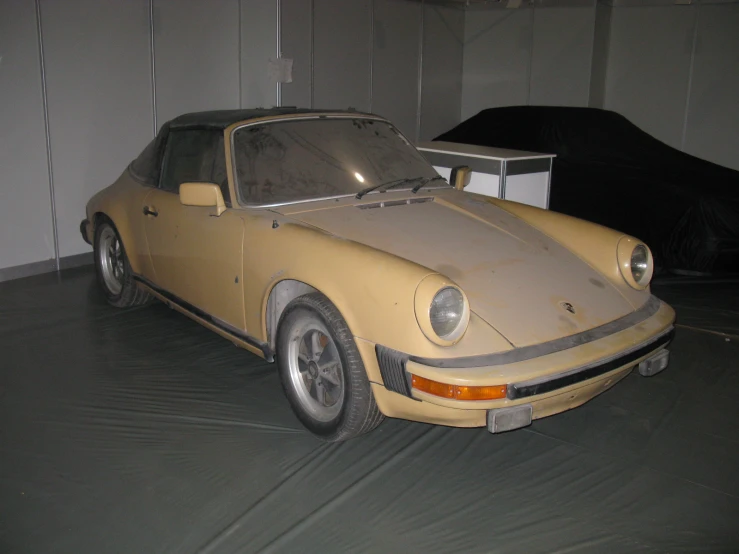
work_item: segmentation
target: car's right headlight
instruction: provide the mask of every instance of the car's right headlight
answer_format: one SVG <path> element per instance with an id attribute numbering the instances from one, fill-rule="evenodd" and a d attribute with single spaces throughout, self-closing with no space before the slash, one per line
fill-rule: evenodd
<path id="1" fill-rule="evenodd" d="M 647 246 L 636 239 L 632 237 L 622 237 L 618 244 L 617 251 L 618 264 L 622 275 L 630 286 L 638 290 L 644 290 L 649 286 L 653 273 L 653 260 L 651 252 Z"/>
<path id="2" fill-rule="evenodd" d="M 417 320 L 421 329 L 429 340 L 442 346 L 451 346 L 461 339 L 467 328 L 470 316 L 469 304 L 467 298 L 458 286 L 439 274 L 434 274 L 426 277 L 420 284 L 416 292 L 415 303 L 415 308 Z"/>

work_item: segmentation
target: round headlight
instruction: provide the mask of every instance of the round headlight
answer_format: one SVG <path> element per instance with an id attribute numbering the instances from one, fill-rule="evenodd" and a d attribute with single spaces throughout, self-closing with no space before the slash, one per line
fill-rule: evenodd
<path id="1" fill-rule="evenodd" d="M 639 243 L 634 249 L 631 256 L 630 264 L 631 272 L 635 282 L 641 284 L 649 269 L 649 254 L 645 246 Z"/>
<path id="2" fill-rule="evenodd" d="M 463 295 L 458 289 L 451 287 L 445 287 L 439 291 L 433 299 L 430 307 L 429 314 L 431 325 L 435 333 L 442 339 L 453 340 L 457 332 L 464 317 L 465 311 L 465 303 Z"/>
<path id="3" fill-rule="evenodd" d="M 435 273 L 423 278 L 417 287 L 414 300 L 414 309 L 417 321 L 422 332 L 428 340 L 440 346 L 448 347 L 452 346 L 462 339 L 467 330 L 471 315 L 469 302 L 463 291 L 453 282 L 445 276 Z"/>
<path id="4" fill-rule="evenodd" d="M 648 287 L 652 277 L 653 271 L 653 259 L 649 248 L 638 240 L 632 237 L 624 236 L 619 242 L 617 248 L 617 258 L 620 271 L 625 281 L 633 288 L 637 290 L 643 290 Z"/>

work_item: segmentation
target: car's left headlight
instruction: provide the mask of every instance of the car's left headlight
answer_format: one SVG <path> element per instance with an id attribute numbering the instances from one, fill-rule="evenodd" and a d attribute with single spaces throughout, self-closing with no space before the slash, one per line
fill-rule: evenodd
<path id="1" fill-rule="evenodd" d="M 442 346 L 451 346 L 460 340 L 466 331 L 469 321 L 470 313 L 468 300 L 460 288 L 445 277 L 437 274 L 433 274 L 426 277 L 420 284 L 416 292 L 415 303 L 415 310 L 418 323 L 426 337 L 433 342 Z"/>
<path id="2" fill-rule="evenodd" d="M 636 239 L 632 237 L 623 237 L 619 242 L 617 250 L 618 261 L 620 270 L 624 278 L 630 286 L 638 290 L 642 290 L 648 287 L 653 274 L 653 260 L 651 252 L 647 246 Z"/>

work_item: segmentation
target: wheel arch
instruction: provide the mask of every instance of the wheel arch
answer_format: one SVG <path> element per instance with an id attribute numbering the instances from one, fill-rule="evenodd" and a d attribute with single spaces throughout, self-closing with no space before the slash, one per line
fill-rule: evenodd
<path id="1" fill-rule="evenodd" d="M 283 279 L 275 284 L 270 291 L 267 299 L 265 313 L 265 321 L 267 342 L 273 350 L 276 348 L 276 339 L 279 322 L 282 314 L 289 303 L 296 298 L 311 293 L 320 291 L 311 285 L 302 281 L 295 279 Z"/>
<path id="2" fill-rule="evenodd" d="M 115 226 L 115 224 L 109 216 L 105 212 L 101 211 L 98 211 L 93 214 L 91 222 L 93 227 L 93 233 L 98 224 L 104 221 L 108 221 Z"/>
<path id="3" fill-rule="evenodd" d="M 273 346 L 282 308 L 296 297 L 314 290 L 324 295 L 338 310 L 355 338 L 363 344 L 381 344 L 389 348 L 426 357 L 449 355 L 444 348 L 429 341 L 419 327 L 415 310 L 415 294 L 419 283 L 427 276 L 438 272 L 408 260 L 361 243 L 344 239 L 292 221 L 278 219 L 278 226 L 273 225 L 274 215 L 247 220 L 247 231 L 251 239 L 244 242 L 244 260 L 248 260 L 249 271 L 245 272 L 244 285 L 246 328 L 261 341 Z M 457 351 L 470 341 L 461 341 Z"/>
<path id="4" fill-rule="evenodd" d="M 339 311 L 355 338 L 401 350 L 432 356 L 436 346 L 424 336 L 417 323 L 414 305 L 415 292 L 422 279 L 435 271 L 405 259 L 364 244 L 342 238 L 313 227 L 287 220 L 278 219 L 278 226 L 273 226 L 274 215 L 263 218 L 247 219 L 246 231 L 251 239 L 244 242 L 244 259 L 249 261 L 250 270 L 244 281 L 246 328 L 266 344 L 274 344 L 282 307 L 297 296 L 315 291 L 324 295 Z M 274 293 L 285 295 L 281 302 L 270 296 Z"/>
<path id="5" fill-rule="evenodd" d="M 128 218 L 123 216 L 119 217 L 114 217 L 106 210 L 102 209 L 98 209 L 92 214 L 91 223 L 91 230 L 93 245 L 93 249 L 95 240 L 97 226 L 103 222 L 107 222 L 111 224 L 117 232 L 124 249 L 128 257 L 129 264 L 134 272 L 140 273 L 140 269 L 138 266 L 136 257 L 129 255 L 129 246 L 133 241 L 131 234 L 131 230 L 128 224 Z"/>

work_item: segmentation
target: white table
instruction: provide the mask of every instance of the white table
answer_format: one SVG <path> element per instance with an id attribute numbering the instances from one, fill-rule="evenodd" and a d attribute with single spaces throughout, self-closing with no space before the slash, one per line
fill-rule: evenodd
<path id="1" fill-rule="evenodd" d="M 448 179 L 452 168 L 459 166 L 468 166 L 472 171 L 470 182 L 465 190 L 471 192 L 523 203 L 547 209 L 549 205 L 549 199 L 552 165 L 555 155 L 440 141 L 418 143 L 417 148 L 435 168 L 439 174 Z"/>

